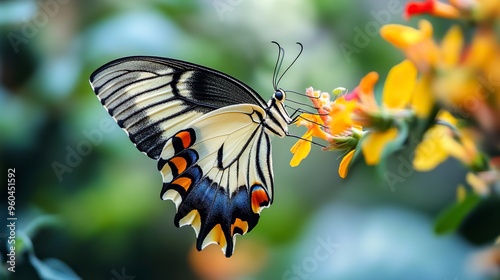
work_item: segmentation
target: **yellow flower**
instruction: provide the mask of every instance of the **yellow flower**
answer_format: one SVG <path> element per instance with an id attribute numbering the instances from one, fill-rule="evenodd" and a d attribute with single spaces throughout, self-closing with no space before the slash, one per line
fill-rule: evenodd
<path id="1" fill-rule="evenodd" d="M 413 162 L 413 167 L 418 171 L 430 171 L 446 160 L 449 155 L 446 143 L 450 138 L 453 139 L 453 131 L 447 126 L 438 124 L 427 130 L 422 140 L 415 149 L 415 156 Z M 456 119 L 451 116 L 448 112 L 442 112 L 438 118 L 439 119 L 448 123 L 453 126 L 457 123 Z M 447 140 L 443 139 L 447 138 Z"/>
<path id="2" fill-rule="evenodd" d="M 448 31 L 441 44 L 441 50 L 442 56 L 441 63 L 436 66 L 436 72 L 431 85 L 435 96 L 445 107 L 467 119 L 472 118 L 479 128 L 488 135 L 500 134 L 500 122 L 496 121 L 500 119 L 500 90 L 499 86 L 500 76 L 500 48 L 493 30 L 487 29 L 480 29 L 474 35 L 469 45 L 465 46 L 462 33 L 459 28 L 455 26 Z"/>
<path id="3" fill-rule="evenodd" d="M 482 32 L 476 33 L 467 52 L 464 52 L 463 36 L 461 31 L 457 26 L 453 26 L 447 33 L 441 43 L 441 58 L 440 63 L 435 66 L 437 73 L 434 78 L 433 85 L 433 89 L 438 99 L 448 106 L 452 106 L 457 108 L 461 111 L 468 113 L 471 108 L 467 103 L 472 102 L 487 102 L 482 97 L 483 92 L 481 92 L 483 86 L 478 78 L 480 74 L 480 69 L 484 67 L 491 58 L 495 56 L 494 41 L 494 35 L 489 32 Z"/>
<path id="4" fill-rule="evenodd" d="M 425 111 L 433 108 L 432 103 L 423 104 L 426 100 L 435 99 L 446 109 L 459 115 L 465 119 L 471 119 L 477 126 L 482 133 L 492 137 L 492 146 L 499 145 L 500 141 L 500 128 L 500 111 L 500 45 L 494 27 L 486 24 L 478 26 L 472 36 L 470 43 L 466 44 L 461 29 L 457 26 L 451 27 L 438 45 L 432 38 L 432 25 L 423 19 L 419 24 L 419 29 L 400 25 L 390 24 L 381 28 L 381 34 L 385 39 L 404 52 L 408 59 L 413 62 L 421 73 L 421 79 L 417 85 L 422 93 L 431 98 L 421 100 L 413 98 L 412 105 L 423 106 L 415 109 L 417 115 L 425 115 Z M 484 1 L 467 1 L 476 3 L 474 7 L 467 7 L 473 10 L 490 8 L 500 10 L 500 1 L 482 0 Z M 451 4 L 465 10 L 464 4 L 449 1 Z M 495 12 L 498 17 L 500 12 Z"/>
<path id="5" fill-rule="evenodd" d="M 406 60 L 392 68 L 389 72 L 385 82 L 382 97 L 382 106 L 378 106 L 376 102 L 373 89 L 378 79 L 378 75 L 374 72 L 367 74 L 361 81 L 359 86 L 354 92 L 358 99 L 360 104 L 358 108 L 354 113 L 353 119 L 360 125 L 371 129 L 364 137 L 361 146 L 365 160 L 368 165 L 374 165 L 379 162 L 387 145 L 397 138 L 399 131 L 397 127 L 398 119 L 411 117 L 412 113 L 408 109 L 416 85 L 417 71 L 414 65 L 410 61 Z"/>
<path id="6" fill-rule="evenodd" d="M 471 135 L 466 131 L 459 131 L 456 127 L 458 121 L 448 112 L 444 111 L 439 114 L 437 118 L 439 122 L 426 132 L 423 139 L 416 148 L 413 163 L 414 168 L 419 171 L 428 171 L 433 169 L 451 156 L 457 159 L 465 165 L 473 169 L 483 169 L 484 165 L 482 157 L 477 148 Z"/>

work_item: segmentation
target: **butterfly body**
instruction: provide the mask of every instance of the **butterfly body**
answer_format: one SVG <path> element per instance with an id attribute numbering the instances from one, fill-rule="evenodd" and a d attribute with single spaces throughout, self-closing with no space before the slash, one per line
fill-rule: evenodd
<path id="1" fill-rule="evenodd" d="M 252 89 L 236 79 L 215 70 L 187 62 L 164 58 L 143 56 L 122 58 L 104 65 L 91 75 L 90 82 L 96 94 L 109 113 L 126 132 L 138 149 L 157 161 L 158 169 L 162 175 L 163 185 L 160 196 L 163 200 L 171 200 L 175 203 L 177 212 L 174 219 L 175 226 L 192 225 L 196 234 L 198 251 L 212 243 L 218 243 L 228 257 L 233 253 L 236 234 L 244 235 L 257 224 L 262 209 L 270 206 L 273 200 L 273 177 L 270 139 L 273 134 L 282 137 L 288 135 L 288 124 L 292 121 L 284 108 L 285 92 L 279 89 L 267 103 Z"/>

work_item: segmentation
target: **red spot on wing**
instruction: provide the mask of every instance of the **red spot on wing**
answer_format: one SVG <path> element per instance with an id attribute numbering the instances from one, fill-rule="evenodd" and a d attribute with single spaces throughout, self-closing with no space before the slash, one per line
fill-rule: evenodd
<path id="1" fill-rule="evenodd" d="M 253 189 L 251 196 L 251 203 L 252 209 L 254 213 L 260 213 L 260 207 L 265 206 L 269 204 L 269 198 L 265 190 L 261 187 L 258 187 Z"/>

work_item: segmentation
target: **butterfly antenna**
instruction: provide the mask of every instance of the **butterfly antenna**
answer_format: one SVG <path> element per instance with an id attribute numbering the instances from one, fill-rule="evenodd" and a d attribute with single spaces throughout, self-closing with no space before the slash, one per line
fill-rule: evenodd
<path id="1" fill-rule="evenodd" d="M 310 96 L 304 93 L 292 90 L 285 90 L 285 92 L 290 93 L 288 92 L 293 93 L 300 96 L 306 97 L 310 99 L 318 99 L 321 97 L 319 96 Z"/>
<path id="2" fill-rule="evenodd" d="M 283 62 L 284 56 L 284 50 L 276 41 L 272 41 L 272 43 L 276 44 L 278 48 L 278 54 L 274 69 L 273 74 L 272 81 L 274 90 L 278 90 L 277 85 L 278 85 L 277 80 L 279 72 L 280 69 Z"/>
<path id="3" fill-rule="evenodd" d="M 300 50 L 299 52 L 295 58 L 292 62 L 285 70 L 281 75 L 277 81 L 276 83 L 276 87 L 278 85 L 283 77 L 291 67 L 297 60 L 300 56 L 302 53 L 304 48 L 302 44 L 299 42 L 295 42 L 300 46 Z M 284 55 L 284 52 L 283 53 Z"/>
<path id="4" fill-rule="evenodd" d="M 308 107 L 315 110 L 318 110 L 318 108 L 312 105 L 297 101 L 291 99 L 287 99 L 287 102 L 293 103 L 299 105 L 306 107 Z M 317 111 L 316 113 L 312 112 L 307 112 L 305 113 L 317 114 Z M 288 106 L 287 107 L 293 108 L 291 109 L 295 109 L 295 108 Z"/>
<path id="5" fill-rule="evenodd" d="M 292 122 L 290 123 L 293 123 L 298 119 L 300 118 L 306 121 L 317 125 L 321 127 L 321 128 L 325 128 L 327 127 L 323 124 L 310 119 L 306 118 L 299 114 L 300 115 L 297 115 L 292 117 Z M 298 111 L 294 112 L 294 115 L 296 112 Z"/>
<path id="6" fill-rule="evenodd" d="M 287 135 L 287 136 L 298 139 L 309 142 L 318 146 L 323 147 L 321 148 L 325 148 L 328 147 L 324 145 L 316 142 L 312 140 L 306 139 L 296 135 L 290 134 Z"/>

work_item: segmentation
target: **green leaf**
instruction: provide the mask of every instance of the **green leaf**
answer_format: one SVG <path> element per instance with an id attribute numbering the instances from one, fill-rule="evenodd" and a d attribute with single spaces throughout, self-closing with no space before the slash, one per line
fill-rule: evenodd
<path id="1" fill-rule="evenodd" d="M 38 274 L 41 279 L 48 280 L 59 280 L 57 279 L 66 280 L 77 280 L 81 279 L 68 265 L 58 259 L 50 258 L 43 260 L 43 261 L 37 258 L 33 252 L 29 256 L 30 261 L 32 265 Z"/>
<path id="2" fill-rule="evenodd" d="M 468 193 L 464 200 L 460 202 L 457 202 L 446 209 L 440 214 L 436 220 L 434 227 L 435 234 L 444 234 L 452 232 L 456 230 L 460 225 L 463 219 L 477 206 L 480 201 L 480 197 L 474 193 Z"/>

